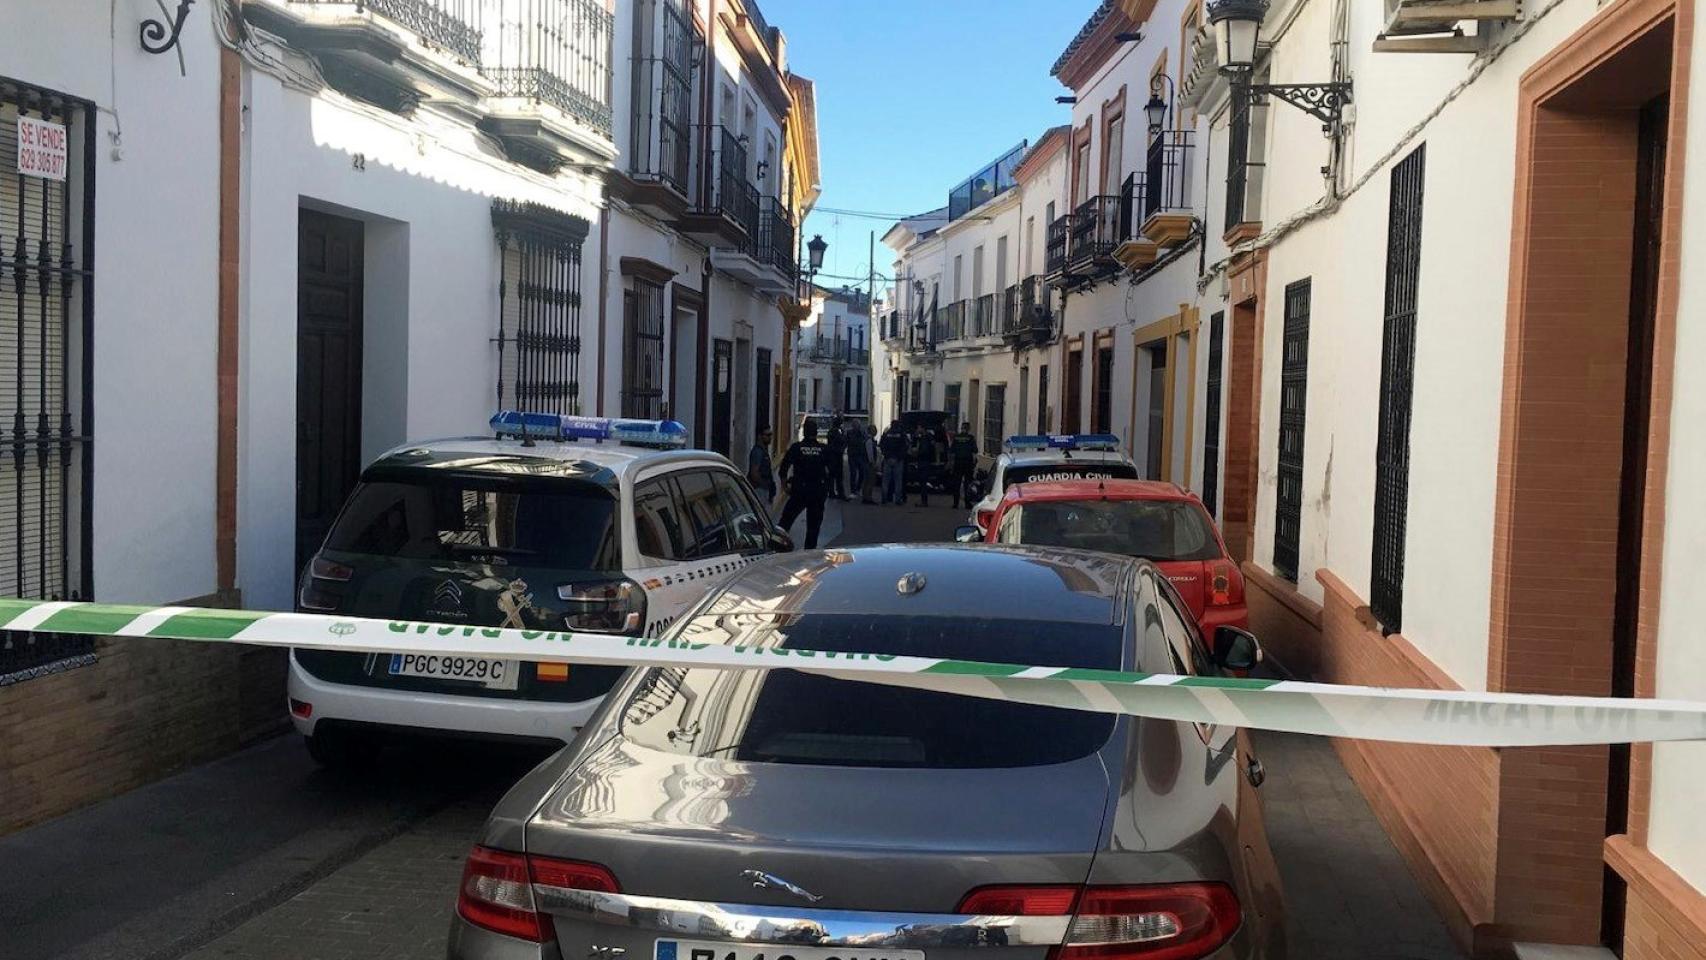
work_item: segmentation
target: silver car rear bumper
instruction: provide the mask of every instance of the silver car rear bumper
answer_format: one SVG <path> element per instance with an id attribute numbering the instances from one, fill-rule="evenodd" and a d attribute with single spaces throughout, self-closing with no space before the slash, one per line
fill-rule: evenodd
<path id="1" fill-rule="evenodd" d="M 563 917 L 673 935 L 739 942 L 898 948 L 1056 946 L 1064 939 L 1071 918 L 1064 916 L 1019 916 L 865 912 L 704 902 L 580 890 L 534 884 L 534 893 L 538 910 Z"/>

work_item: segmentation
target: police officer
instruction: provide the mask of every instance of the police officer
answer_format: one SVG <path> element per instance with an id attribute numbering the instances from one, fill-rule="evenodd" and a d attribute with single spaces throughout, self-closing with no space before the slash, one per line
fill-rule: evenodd
<path id="1" fill-rule="evenodd" d="M 959 432 L 950 440 L 949 451 L 953 489 L 953 506 L 958 509 L 963 495 L 969 508 L 973 500 L 972 492 L 970 488 L 975 468 L 978 447 L 969 422 L 961 422 Z"/>
<path id="2" fill-rule="evenodd" d="M 803 510 L 807 516 L 805 549 L 816 549 L 830 482 L 830 463 L 826 447 L 817 440 L 817 424 L 808 417 L 803 428 L 803 439 L 791 445 L 786 452 L 779 468 L 779 473 L 788 491 L 780 522 L 784 530 L 789 529 Z"/>

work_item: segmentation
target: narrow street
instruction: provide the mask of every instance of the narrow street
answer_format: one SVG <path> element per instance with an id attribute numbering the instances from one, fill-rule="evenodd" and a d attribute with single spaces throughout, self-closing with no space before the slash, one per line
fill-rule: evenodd
<path id="1" fill-rule="evenodd" d="M 345 780 L 314 767 L 295 736 L 285 737 L 0 840 L 0 929 L 6 930 L 6 960 L 159 960 L 233 958 L 271 960 L 434 960 L 440 956 L 464 855 L 491 806 L 533 758 L 458 746 L 398 749 L 367 777 Z M 1292 955 L 1331 960 L 1444 960 L 1461 956 L 1326 741 L 1262 733 L 1256 737 L 1269 775 L 1262 789 L 1271 841 L 1287 886 Z M 965 514 L 941 501 L 928 507 L 831 504 L 825 526 L 832 546 L 947 539 Z"/>

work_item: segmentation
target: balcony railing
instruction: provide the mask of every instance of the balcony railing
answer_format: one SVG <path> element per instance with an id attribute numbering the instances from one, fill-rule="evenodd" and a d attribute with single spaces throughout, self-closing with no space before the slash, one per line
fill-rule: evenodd
<path id="1" fill-rule="evenodd" d="M 1013 316 L 1004 332 L 1005 339 L 1012 345 L 1039 345 L 1049 342 L 1053 334 L 1053 320 L 1050 288 L 1041 276 L 1032 276 L 1025 279 L 1009 290 L 1016 290 Z"/>
<path id="2" fill-rule="evenodd" d="M 482 59 L 482 21 L 485 9 L 493 0 L 290 0 L 293 4 L 353 7 L 359 12 L 368 12 L 391 21 L 413 33 L 426 45 L 442 49 L 467 64 L 478 67 Z"/>
<path id="3" fill-rule="evenodd" d="M 1071 225 L 1070 263 L 1076 268 L 1099 261 L 1110 261 L 1113 250 L 1121 240 L 1122 228 L 1129 233 L 1129 212 L 1122 216 L 1122 211 L 1129 211 L 1129 201 L 1120 195 L 1104 195 L 1090 198 L 1073 211 Z"/>
<path id="4" fill-rule="evenodd" d="M 698 208 L 702 212 L 721 215 L 742 229 L 749 239 L 760 234 L 759 195 L 746 176 L 747 158 L 746 148 L 730 130 L 720 125 L 702 127 L 712 146 L 710 168 L 714 172 L 710 191 Z"/>
<path id="5" fill-rule="evenodd" d="M 631 174 L 638 180 L 651 180 L 666 184 L 683 198 L 690 197 L 692 156 L 691 115 L 691 55 L 694 32 L 676 3 L 665 0 L 654 5 L 661 19 L 659 36 L 647 35 L 636 39 L 630 154 Z"/>
<path id="6" fill-rule="evenodd" d="M 597 0 L 485 0 L 501 13 L 497 31 L 487 31 L 485 49 L 486 75 L 497 84 L 499 96 L 523 98 L 550 105 L 607 137 L 612 135 L 611 95 L 612 81 L 611 54 L 614 15 Z"/>
<path id="7" fill-rule="evenodd" d="M 1059 273 L 1066 268 L 1073 215 L 1069 213 L 1056 219 L 1048 225 L 1045 264 L 1046 272 L 1051 275 Z"/>
<path id="8" fill-rule="evenodd" d="M 997 332 L 1004 336 L 1016 330 L 1019 326 L 1021 301 L 1020 290 L 1021 284 L 1015 283 L 1005 288 L 1000 297 L 999 323 Z"/>
<path id="9" fill-rule="evenodd" d="M 982 337 L 996 332 L 995 299 L 993 294 L 985 294 L 971 301 L 971 316 L 969 336 Z"/>
<path id="10" fill-rule="evenodd" d="M 1190 206 L 1190 187 L 1189 176 L 1194 132 L 1186 131 L 1164 131 L 1151 142 L 1147 152 L 1141 217 L 1137 217 L 1140 223 L 1157 213 L 1188 210 Z"/>
<path id="11" fill-rule="evenodd" d="M 764 197 L 761 202 L 755 259 L 773 266 L 789 278 L 794 278 L 796 266 L 794 248 L 796 235 L 792 215 L 778 198 Z"/>

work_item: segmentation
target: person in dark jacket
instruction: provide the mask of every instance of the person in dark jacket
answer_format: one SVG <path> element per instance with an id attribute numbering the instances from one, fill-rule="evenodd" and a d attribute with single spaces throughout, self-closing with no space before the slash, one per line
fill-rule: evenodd
<path id="1" fill-rule="evenodd" d="M 905 504 L 905 472 L 910 443 L 899 420 L 893 421 L 883 434 L 878 445 L 882 461 L 882 503 L 892 505 Z"/>
<path id="2" fill-rule="evenodd" d="M 951 440 L 949 446 L 949 458 L 954 508 L 960 507 L 962 495 L 968 507 L 974 502 L 970 487 L 975 469 L 978 447 L 969 422 L 962 422 L 959 431 Z"/>
<path id="3" fill-rule="evenodd" d="M 929 427 L 921 423 L 916 433 L 913 448 L 913 459 L 920 491 L 920 506 L 928 506 L 929 487 L 935 476 L 936 466 L 940 456 L 938 440 Z"/>
<path id="4" fill-rule="evenodd" d="M 767 424 L 760 428 L 758 438 L 749 452 L 747 478 L 750 484 L 765 497 L 766 508 L 772 508 L 776 493 L 776 482 L 769 451 L 773 432 Z"/>
<path id="5" fill-rule="evenodd" d="M 815 549 L 821 528 L 826 498 L 830 487 L 828 454 L 826 446 L 818 441 L 816 423 L 808 418 L 803 427 L 803 439 L 791 445 L 786 452 L 779 468 L 779 473 L 788 491 L 780 520 L 783 529 L 788 531 L 803 510 L 807 521 L 805 544 L 806 549 Z"/>
<path id="6" fill-rule="evenodd" d="M 860 494 L 863 502 L 870 503 L 868 478 L 872 465 L 864 424 L 850 421 L 845 427 L 845 450 L 847 462 L 848 484 L 846 492 L 848 499 L 856 492 Z"/>
<path id="7" fill-rule="evenodd" d="M 844 421 L 839 415 L 832 419 L 827 436 L 823 442 L 827 453 L 829 476 L 829 494 L 841 500 L 847 500 L 844 485 L 844 464 L 845 446 Z"/>

